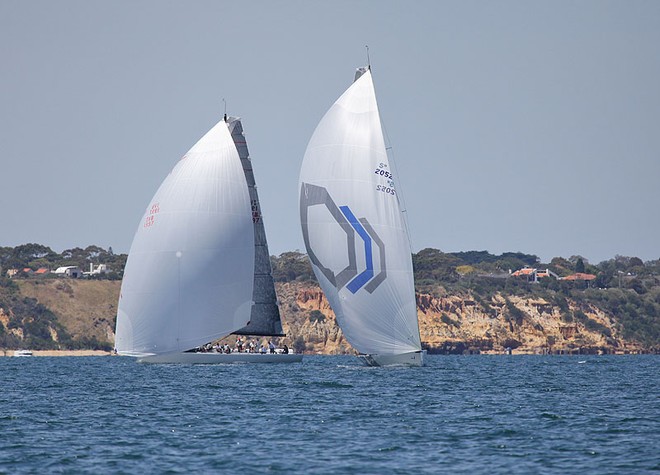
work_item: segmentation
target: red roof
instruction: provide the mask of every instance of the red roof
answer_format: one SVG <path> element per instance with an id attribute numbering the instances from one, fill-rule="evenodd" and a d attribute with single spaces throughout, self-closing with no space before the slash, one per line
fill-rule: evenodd
<path id="1" fill-rule="evenodd" d="M 527 268 L 523 268 L 512 273 L 511 275 L 513 276 L 532 275 L 536 270 L 537 269 Z"/>

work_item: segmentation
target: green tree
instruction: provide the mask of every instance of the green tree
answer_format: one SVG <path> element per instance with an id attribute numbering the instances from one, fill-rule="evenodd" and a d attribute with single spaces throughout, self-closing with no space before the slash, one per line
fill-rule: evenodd
<path id="1" fill-rule="evenodd" d="M 464 264 L 459 258 L 436 249 L 427 248 L 412 256 L 415 276 L 416 281 L 421 284 L 435 284 L 442 283 L 457 282 L 459 278 L 456 267 Z"/>
<path id="2" fill-rule="evenodd" d="M 271 256 L 272 275 L 275 281 L 280 282 L 288 282 L 297 280 L 302 281 L 316 281 L 309 261 L 306 255 L 297 251 L 284 252 L 279 257 Z"/>
<path id="3" fill-rule="evenodd" d="M 573 266 L 571 262 L 566 259 L 562 257 L 554 257 L 551 261 L 549 267 L 552 271 L 561 276 L 566 276 L 572 273 Z"/>
<path id="4" fill-rule="evenodd" d="M 631 257 L 628 264 L 630 268 L 641 267 L 645 266 L 644 265 L 643 261 L 640 258 L 636 257 Z"/>
<path id="5" fill-rule="evenodd" d="M 45 260 L 50 261 L 57 258 L 57 254 L 53 251 L 49 247 L 34 243 L 30 243 L 28 244 L 20 245 L 14 248 L 9 251 L 10 248 L 3 248 L 1 253 L 3 262 L 1 263 L 7 268 L 21 268 L 28 267 L 32 261 L 39 260 Z"/>
<path id="6" fill-rule="evenodd" d="M 647 291 L 641 279 L 637 278 L 635 278 L 630 281 L 629 286 L 632 289 L 638 294 L 645 294 Z"/>
<path id="7" fill-rule="evenodd" d="M 306 347 L 306 343 L 303 337 L 299 335 L 294 340 L 292 344 L 292 346 L 296 353 L 305 353 L 303 352 L 307 349 Z"/>
<path id="8" fill-rule="evenodd" d="M 308 316 L 310 322 L 324 322 L 326 318 L 324 314 L 318 310 L 312 310 L 309 315 L 309 318 Z"/>

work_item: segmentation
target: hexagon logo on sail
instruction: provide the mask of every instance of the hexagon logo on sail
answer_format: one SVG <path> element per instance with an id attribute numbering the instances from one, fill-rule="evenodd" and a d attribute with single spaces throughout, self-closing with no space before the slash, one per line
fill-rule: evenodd
<path id="1" fill-rule="evenodd" d="M 366 218 L 357 218 L 349 206 L 337 206 L 326 188 L 306 183 L 302 183 L 300 198 L 300 214 L 304 241 L 311 261 L 332 284 L 339 290 L 345 287 L 354 294 L 363 288 L 370 294 L 387 278 L 385 249 L 382 241 Z M 338 225 L 338 229 L 346 235 L 346 253 L 347 265 L 341 269 L 333 269 L 323 264 L 310 244 L 310 234 L 308 224 L 309 209 L 316 206 L 322 206 Z M 377 259 L 377 266 L 374 265 L 374 245 L 378 248 Z M 358 274 L 358 255 L 360 263 L 364 262 L 364 268 Z M 356 250 L 356 235 L 360 240 Z M 374 267 L 378 267 L 378 273 Z"/>

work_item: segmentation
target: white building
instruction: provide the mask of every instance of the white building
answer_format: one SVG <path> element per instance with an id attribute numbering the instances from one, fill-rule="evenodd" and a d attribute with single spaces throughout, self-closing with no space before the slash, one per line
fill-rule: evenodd
<path id="1" fill-rule="evenodd" d="M 90 263 L 90 268 L 89 272 L 84 272 L 85 277 L 86 276 L 94 276 L 108 273 L 109 271 L 106 264 L 99 264 L 99 265 L 95 267 L 93 263 Z"/>
<path id="2" fill-rule="evenodd" d="M 66 276 L 74 278 L 80 278 L 83 274 L 82 270 L 76 266 L 63 266 L 56 269 L 53 273 L 59 276 Z"/>

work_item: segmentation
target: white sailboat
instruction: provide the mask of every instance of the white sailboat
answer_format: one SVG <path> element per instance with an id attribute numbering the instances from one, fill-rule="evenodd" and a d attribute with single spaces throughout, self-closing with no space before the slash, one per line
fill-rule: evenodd
<path id="1" fill-rule="evenodd" d="M 283 336 L 262 218 L 247 147 L 240 119 L 225 116 L 188 151 L 162 183 L 146 210 L 135 234 L 125 269 L 118 307 L 115 348 L 118 354 L 138 357 L 138 361 L 149 363 L 169 363 L 300 362 L 301 354 L 278 354 L 197 352 L 193 349 L 233 333 L 263 336 Z"/>
<path id="2" fill-rule="evenodd" d="M 353 83 L 326 113 L 313 134 L 306 150 L 300 174 L 300 215 L 304 241 L 314 272 L 336 316 L 337 321 L 349 343 L 358 351 L 367 364 L 377 366 L 399 364 L 417 366 L 423 365 L 425 352 L 421 347 L 416 305 L 410 245 L 395 186 L 395 177 L 387 156 L 370 68 L 359 68 Z"/>

